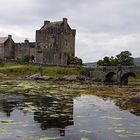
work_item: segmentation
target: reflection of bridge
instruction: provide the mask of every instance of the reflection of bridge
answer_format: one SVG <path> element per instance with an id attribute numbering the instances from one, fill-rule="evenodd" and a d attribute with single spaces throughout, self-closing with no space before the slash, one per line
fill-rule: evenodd
<path id="1" fill-rule="evenodd" d="M 140 66 L 128 66 L 116 67 L 112 67 L 108 66 L 106 67 L 102 67 L 92 68 L 88 69 L 88 73 L 90 78 L 94 78 L 99 80 L 103 82 L 111 82 L 114 75 L 115 77 L 116 75 L 117 82 L 121 84 L 126 85 L 128 84 L 128 78 L 129 76 L 133 76 L 140 75 Z"/>

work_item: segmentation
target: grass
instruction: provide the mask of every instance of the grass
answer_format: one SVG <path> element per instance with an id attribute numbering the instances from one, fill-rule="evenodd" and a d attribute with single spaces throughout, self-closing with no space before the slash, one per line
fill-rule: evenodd
<path id="1" fill-rule="evenodd" d="M 27 76 L 32 75 L 37 73 L 41 73 L 39 74 L 49 76 L 56 77 L 63 77 L 65 75 L 75 75 L 80 76 L 83 70 L 82 68 L 73 68 L 59 67 L 55 66 L 57 67 L 44 67 L 29 65 L 24 65 L 9 63 L 7 63 L 3 66 L 5 67 L 0 67 L 0 73 L 3 73 L 9 76 L 14 76 L 12 77 L 19 76 Z"/>
<path id="2" fill-rule="evenodd" d="M 130 81 L 135 80 L 140 80 L 140 76 L 135 76 L 137 77 L 129 77 L 129 79 Z"/>
<path id="3" fill-rule="evenodd" d="M 137 77 L 129 77 L 128 82 L 128 86 L 133 87 L 140 87 L 140 76 L 135 76 Z"/>

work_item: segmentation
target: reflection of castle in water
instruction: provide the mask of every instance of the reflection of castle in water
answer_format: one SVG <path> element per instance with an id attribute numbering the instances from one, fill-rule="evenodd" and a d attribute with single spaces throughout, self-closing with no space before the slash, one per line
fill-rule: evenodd
<path id="1" fill-rule="evenodd" d="M 38 109 L 34 112 L 34 121 L 40 123 L 40 126 L 42 130 L 45 130 L 53 128 L 54 129 L 58 130 L 60 134 L 60 136 L 64 136 L 65 134 L 65 127 L 69 126 L 74 124 L 73 119 L 73 95 L 49 95 L 47 96 L 43 96 L 37 97 L 39 96 L 28 97 L 28 99 L 16 99 L 11 101 L 5 100 L 1 100 L 0 103 L 0 112 L 4 113 L 8 117 L 10 117 L 12 112 L 16 109 L 20 109 L 21 110 L 25 108 L 23 107 L 27 107 L 28 109 L 28 103 Z M 24 113 L 26 113 L 25 110 Z"/>
<path id="2" fill-rule="evenodd" d="M 61 96 L 46 97 L 42 99 L 37 101 L 36 103 L 41 109 L 37 112 L 34 113 L 34 120 L 40 123 L 41 125 L 42 130 L 45 130 L 51 128 L 55 128 L 59 129 L 61 137 L 65 135 L 65 127 L 69 126 L 74 124 L 73 119 L 73 97 L 71 96 L 65 96 L 65 97 L 61 95 Z"/>
<path id="3" fill-rule="evenodd" d="M 6 116 L 9 117 L 10 117 L 10 115 L 13 110 L 13 106 L 9 104 L 5 101 L 1 101 L 3 102 L 0 102 L 0 112 L 2 112 L 6 113 Z"/>

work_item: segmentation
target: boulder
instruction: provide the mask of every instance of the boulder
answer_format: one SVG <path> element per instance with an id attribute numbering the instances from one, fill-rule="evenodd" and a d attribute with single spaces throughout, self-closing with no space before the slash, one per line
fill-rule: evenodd
<path id="1" fill-rule="evenodd" d="M 80 76 L 76 78 L 81 81 L 85 80 L 89 80 L 90 78 L 86 76 Z"/>
<path id="2" fill-rule="evenodd" d="M 39 73 L 32 75 L 27 78 L 27 79 L 34 80 L 42 80 L 42 77 L 40 73 Z"/>
<path id="3" fill-rule="evenodd" d="M 39 80 L 50 81 L 54 79 L 53 77 L 47 76 L 41 76 L 41 74 L 39 73 L 32 75 L 26 78 L 26 79 L 31 80 Z"/>
<path id="4" fill-rule="evenodd" d="M 40 77 L 43 78 L 41 79 L 47 81 L 52 80 L 52 77 L 48 76 L 44 76 Z"/>
<path id="5" fill-rule="evenodd" d="M 6 78 L 8 76 L 6 74 L 0 73 L 0 78 Z"/>
<path id="6" fill-rule="evenodd" d="M 136 96 L 130 97 L 128 100 L 129 103 L 140 104 L 140 96 L 138 95 Z"/>
<path id="7" fill-rule="evenodd" d="M 71 76 L 64 76 L 63 79 L 67 81 L 76 81 L 77 80 L 77 76 L 73 75 L 69 75 Z"/>

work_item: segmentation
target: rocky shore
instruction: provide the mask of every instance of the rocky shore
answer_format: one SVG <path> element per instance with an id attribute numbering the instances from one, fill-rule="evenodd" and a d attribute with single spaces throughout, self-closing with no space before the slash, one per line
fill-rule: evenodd
<path id="1" fill-rule="evenodd" d="M 30 76 L 20 77 L 9 77 L 6 75 L 2 73 L 0 73 L 0 80 L 2 81 L 0 84 L 0 93 L 18 93 L 31 95 L 30 94 L 36 95 L 40 94 L 39 95 L 43 94 L 44 95 L 50 92 L 56 93 L 56 95 L 59 89 L 59 92 L 71 91 L 70 92 L 85 94 L 90 94 L 98 96 L 105 98 L 110 98 L 114 100 L 115 100 L 117 106 L 118 106 L 122 109 L 126 109 L 135 114 L 136 115 L 140 115 L 140 88 L 124 86 L 120 87 L 116 85 L 106 85 L 99 83 L 97 85 L 97 81 L 95 79 L 91 79 L 85 76 L 76 76 L 74 75 L 61 77 L 57 77 L 43 76 L 39 73 Z"/>

